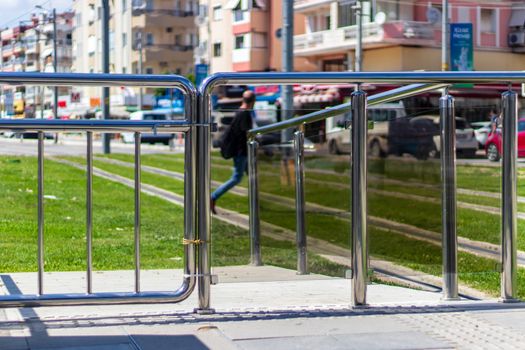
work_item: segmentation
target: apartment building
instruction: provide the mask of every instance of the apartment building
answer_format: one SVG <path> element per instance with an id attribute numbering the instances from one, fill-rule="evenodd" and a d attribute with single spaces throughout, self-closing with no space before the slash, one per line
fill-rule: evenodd
<path id="1" fill-rule="evenodd" d="M 199 15 L 196 19 L 199 29 L 199 46 L 195 52 L 196 62 L 208 64 L 210 73 L 229 71 L 272 71 L 281 69 L 281 56 L 280 29 L 282 25 L 282 0 L 202 0 L 199 4 Z M 293 62 L 297 70 L 313 70 L 306 59 L 299 57 Z M 296 16 L 294 31 L 299 32 L 304 31 L 304 22 L 301 14 Z"/>
<path id="2" fill-rule="evenodd" d="M 193 0 L 117 0 L 110 2 L 109 44 L 110 73 L 158 74 L 173 73 L 185 75 L 192 74 L 194 69 L 193 50 L 197 45 L 197 35 L 195 18 L 198 8 L 197 2 Z M 73 0 L 75 15 L 73 38 L 73 72 L 102 72 L 102 9 L 100 0 Z M 95 109 L 100 105 L 101 88 L 75 88 L 75 93 L 78 98 L 78 104 Z M 138 103 L 138 89 L 129 89 L 111 89 L 111 104 L 116 105 L 129 105 Z M 143 98 L 144 105 L 153 105 L 154 89 L 146 89 Z"/>
<path id="3" fill-rule="evenodd" d="M 363 22 L 363 71 L 441 70 L 441 22 L 442 0 L 396 0 L 363 0 L 362 4 Z M 525 3 L 521 1 L 473 1 L 449 0 L 449 17 L 451 23 L 473 23 L 474 70 L 525 70 L 525 58 L 523 54 L 525 46 L 524 24 L 525 20 Z M 327 71 L 354 70 L 354 59 L 357 36 L 356 10 L 351 2 L 343 2 L 331 0 L 296 0 L 294 4 L 295 13 L 303 15 L 305 32 L 294 35 L 294 55 L 307 58 L 318 70 Z"/>
<path id="4" fill-rule="evenodd" d="M 54 72 L 54 36 L 55 20 L 57 35 L 56 41 L 57 49 L 57 72 L 70 72 L 72 62 L 71 39 L 73 14 L 70 12 L 58 13 L 55 19 L 49 11 L 38 15 L 33 15 L 27 20 L 23 21 L 17 26 L 0 31 L 2 65 L 1 70 L 5 72 Z M 13 115 L 31 117 L 35 115 L 36 109 L 52 109 L 54 102 L 54 89 L 38 86 L 16 87 L 4 86 L 2 97 L 2 110 L 5 115 Z M 69 88 L 62 87 L 58 89 L 59 97 L 59 105 L 65 106 L 69 96 Z"/>

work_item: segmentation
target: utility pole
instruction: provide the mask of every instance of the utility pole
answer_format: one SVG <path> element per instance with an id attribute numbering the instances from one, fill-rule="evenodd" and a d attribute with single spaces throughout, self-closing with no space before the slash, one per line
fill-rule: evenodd
<path id="1" fill-rule="evenodd" d="M 102 0 L 102 63 L 103 73 L 109 74 L 109 0 Z M 110 94 L 109 87 L 102 87 L 102 119 L 110 119 Z M 103 133 L 103 153 L 107 154 L 111 153 L 110 148 L 110 139 L 111 135 L 107 133 Z"/>
<path id="2" fill-rule="evenodd" d="M 143 45 L 142 32 L 140 31 L 138 32 L 137 33 L 137 42 L 136 44 L 139 51 L 139 74 L 143 74 Z M 140 86 L 139 93 L 138 110 L 142 110 L 143 108 L 143 88 L 141 87 Z"/>
<path id="3" fill-rule="evenodd" d="M 283 13 L 283 21 L 282 36 L 283 40 L 282 45 L 282 72 L 293 72 L 293 0 L 283 0 L 283 5 L 282 9 Z M 293 86 L 287 85 L 282 86 L 282 103 L 281 114 L 282 120 L 291 119 L 293 116 Z M 292 130 L 288 129 L 282 131 L 282 142 L 288 142 L 291 138 L 291 134 Z"/>
<path id="4" fill-rule="evenodd" d="M 442 0 L 442 56 L 441 60 L 442 66 L 442 71 L 449 71 L 449 55 L 448 51 L 449 27 L 448 2 L 448 0 Z"/>
<path id="5" fill-rule="evenodd" d="M 56 8 L 53 8 L 53 64 L 53 68 L 55 73 L 59 72 L 58 71 L 58 65 L 57 36 L 57 19 Z M 58 86 L 54 86 L 54 93 L 53 114 L 55 119 L 58 119 Z"/>
<path id="6" fill-rule="evenodd" d="M 355 9 L 356 13 L 356 19 L 357 33 L 356 38 L 355 61 L 355 71 L 359 73 L 362 69 L 362 25 L 363 27 L 362 18 L 362 4 L 361 0 L 358 0 L 353 8 Z"/>

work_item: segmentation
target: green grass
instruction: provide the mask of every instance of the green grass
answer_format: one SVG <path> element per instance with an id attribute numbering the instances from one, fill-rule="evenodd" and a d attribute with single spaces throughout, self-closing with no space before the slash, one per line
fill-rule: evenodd
<path id="1" fill-rule="evenodd" d="M 418 201 L 373 193 L 369 193 L 368 214 L 378 217 L 436 232 L 441 232 L 441 203 L 434 203 Z M 500 240 L 500 220 L 498 215 L 476 211 L 471 209 L 458 208 L 458 234 L 469 239 L 498 244 Z M 349 211 L 350 207 L 350 188 L 345 188 L 327 191 L 326 184 L 310 183 L 308 173 L 306 179 L 305 193 L 307 201 L 329 207 Z M 279 177 L 279 168 L 273 170 L 274 175 L 261 175 L 259 181 L 259 187 L 261 191 L 294 199 L 295 191 L 293 187 L 281 184 Z M 145 155 L 144 164 L 159 167 L 167 163 L 165 167 L 173 171 L 178 171 L 183 168 L 183 163 L 170 158 L 170 155 Z M 246 212 L 247 201 L 244 197 L 232 199 L 221 199 L 220 205 L 233 210 Z M 151 184 L 170 190 L 174 190 L 172 183 L 180 183 L 179 181 L 169 180 L 163 176 L 153 175 L 143 172 L 145 176 L 151 176 Z M 412 177 L 431 178 L 432 173 L 422 165 L 427 162 L 407 162 L 414 171 Z M 97 166 L 103 169 L 115 172 L 125 176 L 130 176 L 131 169 L 121 169 L 117 166 L 96 161 Z M 231 176 L 231 170 L 213 167 L 212 176 L 214 180 L 223 181 Z M 401 176 L 402 171 L 382 159 L 373 166 L 389 169 L 393 176 Z M 430 189 L 424 187 L 415 192 L 421 196 L 437 198 L 434 192 Z M 518 234 L 518 248 L 525 251 L 525 238 L 522 234 Z M 403 186 L 387 184 L 380 188 L 385 190 L 395 191 Z M 525 224 L 524 220 L 518 220 L 519 232 L 525 232 Z M 116 158 L 129 161 L 130 155 L 115 155 Z M 280 220 L 279 215 L 275 214 L 272 221 Z M 412 193 L 411 188 L 405 188 L 404 193 Z M 313 221 L 324 220 L 317 215 Z M 434 166 L 435 161 L 429 163 Z M 245 187 L 245 182 L 240 185 Z"/>
<path id="2" fill-rule="evenodd" d="M 71 271 L 86 269 L 85 222 L 85 175 L 83 171 L 48 160 L 45 164 L 45 194 L 52 197 L 45 199 L 45 271 Z M 37 216 L 36 159 L 32 157 L 0 157 L 0 190 L 3 200 L 3 209 L 0 215 L 0 272 L 36 271 L 37 241 Z M 133 190 L 119 184 L 95 177 L 93 185 L 94 217 L 93 260 L 95 270 L 133 269 L 134 265 L 133 225 L 134 213 Z M 181 208 L 161 199 L 142 194 L 141 233 L 141 264 L 144 269 L 182 268 L 183 213 Z M 249 238 L 246 230 L 217 221 L 213 224 L 214 252 L 212 262 L 214 266 L 249 263 Z M 294 250 L 293 244 L 264 238 L 262 243 L 266 253 L 265 262 L 289 268 L 296 266 L 295 256 L 289 253 Z M 342 267 L 312 254 L 310 258 L 313 272 L 331 275 L 341 275 Z"/>
<path id="3" fill-rule="evenodd" d="M 413 269 L 438 276 L 441 274 L 441 250 L 438 246 L 384 230 L 371 227 L 370 232 L 370 253 L 376 257 L 382 258 Z M 499 274 L 495 271 L 496 261 L 483 258 L 460 252 L 459 256 L 460 266 L 460 280 L 469 285 L 489 293 L 496 295 L 499 289 Z M 329 215 L 308 212 L 307 217 L 307 228 L 309 236 L 320 238 L 341 246 L 348 248 L 348 240 L 350 229 L 350 223 Z M 295 230 L 295 213 L 293 209 L 269 201 L 261 200 L 261 219 L 289 230 Z M 432 214 L 440 211 L 438 203 L 433 207 L 427 207 L 428 203 L 424 205 L 416 201 L 409 201 L 411 206 L 403 213 L 412 223 L 415 215 L 422 226 L 431 224 L 434 231 L 439 232 L 441 223 L 439 215 L 433 218 Z M 390 198 L 391 202 L 386 201 L 387 197 L 371 198 L 369 208 L 382 207 L 387 208 L 382 213 L 383 217 L 391 215 L 399 220 L 400 199 Z M 228 193 L 220 201 L 221 207 L 247 214 L 247 198 Z M 169 183 L 178 181 L 161 176 L 143 173 L 143 180 L 156 186 L 167 189 L 173 188 Z M 459 217 L 460 232 L 465 225 L 471 226 L 479 233 L 486 221 L 476 222 L 480 217 L 468 217 L 468 213 Z M 120 167 L 102 162 L 96 162 L 96 166 L 121 173 L 128 177 L 132 177 L 132 170 L 128 168 L 115 169 Z M 482 237 L 489 241 L 499 239 L 495 236 Z M 496 219 L 492 224 L 498 226 L 497 216 L 492 216 Z M 524 272 L 520 269 L 519 275 L 523 276 Z M 264 248 L 263 257 L 268 253 Z M 520 296 L 525 294 L 520 288 Z"/>

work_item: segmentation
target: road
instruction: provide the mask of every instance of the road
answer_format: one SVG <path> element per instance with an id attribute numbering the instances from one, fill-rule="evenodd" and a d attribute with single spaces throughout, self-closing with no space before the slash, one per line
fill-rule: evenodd
<path id="1" fill-rule="evenodd" d="M 46 155 L 59 155 L 80 156 L 86 154 L 86 144 L 85 139 L 77 135 L 65 136 L 61 136 L 58 143 L 54 143 L 54 140 L 45 140 L 44 151 Z M 37 155 L 37 139 L 9 139 L 0 137 L 0 154 L 7 155 Z M 151 153 L 179 153 L 183 151 L 183 145 L 177 145 L 172 151 L 168 146 L 159 144 L 152 145 L 148 144 L 142 144 L 141 148 L 142 154 Z M 115 153 L 134 153 L 134 145 L 130 144 L 125 144 L 120 141 L 116 140 L 111 143 L 111 150 Z M 93 145 L 93 149 L 94 153 L 102 153 L 102 145 L 100 140 L 94 140 Z"/>

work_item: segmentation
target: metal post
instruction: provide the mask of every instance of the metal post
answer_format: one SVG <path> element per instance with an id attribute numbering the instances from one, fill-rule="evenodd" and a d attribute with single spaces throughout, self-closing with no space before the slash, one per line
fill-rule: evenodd
<path id="1" fill-rule="evenodd" d="M 442 57 L 441 59 L 442 63 L 442 71 L 449 71 L 449 55 L 448 50 L 449 28 L 449 19 L 448 4 L 448 0 L 442 0 Z"/>
<path id="2" fill-rule="evenodd" d="M 102 69 L 104 73 L 109 73 L 109 65 L 110 67 L 109 57 L 109 0 L 102 0 L 102 65 Z M 109 87 L 102 87 L 102 119 L 110 119 L 110 94 Z M 107 133 L 102 133 L 103 141 L 103 150 L 104 154 L 110 154 L 110 144 L 111 134 Z"/>
<path id="3" fill-rule="evenodd" d="M 361 0 L 358 0 L 354 8 L 356 11 L 356 18 L 357 36 L 356 40 L 355 59 L 355 71 L 359 73 L 362 69 L 362 36 L 363 28 L 362 13 L 363 9 Z"/>
<path id="4" fill-rule="evenodd" d="M 262 262 L 260 240 L 259 193 L 258 188 L 257 157 L 258 141 L 253 140 L 248 140 L 248 157 L 249 189 L 249 217 L 250 239 L 251 264 L 255 266 L 261 266 Z"/>
<path id="5" fill-rule="evenodd" d="M 137 34 L 137 44 L 139 51 L 139 74 L 143 74 L 143 45 L 142 32 L 139 31 Z M 143 108 L 143 89 L 141 86 L 139 89 L 139 93 L 138 110 L 142 110 Z"/>
<path id="6" fill-rule="evenodd" d="M 38 220 L 38 294 L 41 295 L 43 294 L 43 285 L 44 263 L 44 133 L 40 131 L 38 134 L 38 175 L 37 173 L 38 181 L 38 214 L 37 212 Z"/>
<path id="7" fill-rule="evenodd" d="M 502 185 L 502 262 L 501 297 L 504 302 L 511 302 L 516 300 L 517 282 L 516 284 L 517 272 L 517 192 L 517 176 L 516 172 L 517 150 L 517 108 L 518 104 L 517 95 L 514 91 L 509 91 L 502 94 L 503 134 Z"/>
<path id="8" fill-rule="evenodd" d="M 211 268 L 210 255 L 211 251 L 210 238 L 211 234 L 210 229 L 211 216 L 210 199 L 211 175 L 210 177 L 211 141 L 211 103 L 209 94 L 200 94 L 198 104 L 199 112 L 197 116 L 197 152 L 198 156 L 197 173 L 197 189 L 198 223 L 197 230 L 200 243 L 198 246 L 198 291 L 199 307 L 195 312 L 202 313 L 213 313 L 214 311 L 210 306 L 211 282 Z"/>
<path id="9" fill-rule="evenodd" d="M 57 36 L 57 17 L 56 10 L 54 7 L 53 12 L 53 68 L 55 73 L 59 72 L 58 71 L 58 62 L 57 41 L 58 43 Z M 53 97 L 54 95 L 53 114 L 55 119 L 58 119 L 58 86 L 54 86 L 54 92 Z M 57 137 L 56 140 L 58 140 Z"/>
<path id="10" fill-rule="evenodd" d="M 141 137 L 141 132 L 135 132 L 135 174 L 135 189 L 135 207 L 134 230 L 135 261 L 135 293 L 140 293 L 140 240 L 141 222 L 140 218 L 141 198 Z"/>
<path id="11" fill-rule="evenodd" d="M 367 237 L 367 97 L 365 92 L 359 89 L 352 93 L 352 128 L 351 132 L 352 144 L 352 159 L 351 163 L 352 175 L 352 279 L 352 306 L 366 306 L 368 256 Z"/>
<path id="12" fill-rule="evenodd" d="M 305 222 L 305 205 L 304 182 L 304 136 L 303 127 L 300 127 L 300 129 L 294 133 L 295 163 L 295 184 L 296 202 L 296 231 L 297 257 L 297 270 L 298 274 L 308 274 L 307 251 L 306 220 Z"/>
<path id="13" fill-rule="evenodd" d="M 282 72 L 293 72 L 293 28 L 294 24 L 293 5 L 293 0 L 283 0 L 282 5 L 283 17 L 282 36 L 283 40 L 282 45 Z M 293 86 L 286 85 L 281 87 L 282 93 L 281 120 L 285 120 L 293 118 Z M 291 138 L 291 130 L 284 129 L 281 134 L 281 139 L 283 143 L 288 142 Z"/>
<path id="14" fill-rule="evenodd" d="M 92 293 L 92 242 L 93 220 L 93 214 L 92 216 L 93 206 L 92 196 L 93 188 L 92 184 L 93 182 L 93 134 L 90 130 L 87 133 L 87 154 L 86 158 L 87 168 L 87 175 L 86 198 L 86 227 L 87 261 L 87 293 L 90 294 Z"/>
<path id="15" fill-rule="evenodd" d="M 458 300 L 457 251 L 458 247 L 457 238 L 456 177 L 456 150 L 455 113 L 454 98 L 446 92 L 440 99 L 441 139 L 441 165 L 442 187 L 442 228 L 443 232 L 442 239 L 443 269 L 443 300 Z"/>

